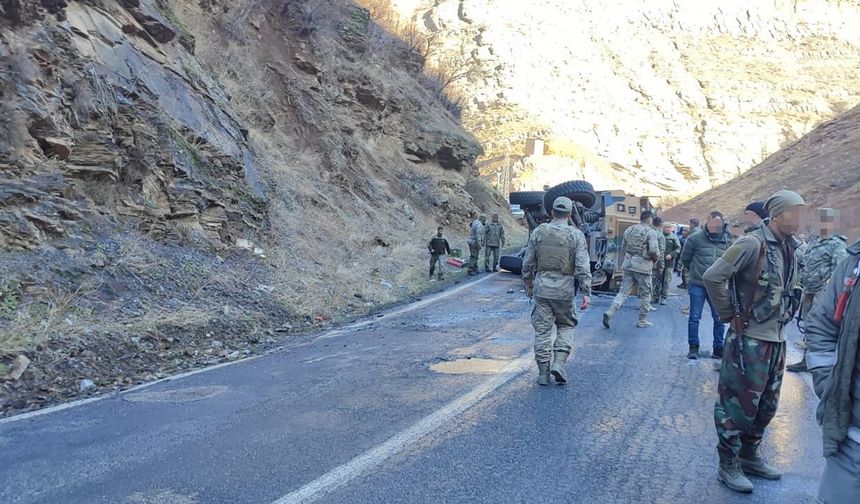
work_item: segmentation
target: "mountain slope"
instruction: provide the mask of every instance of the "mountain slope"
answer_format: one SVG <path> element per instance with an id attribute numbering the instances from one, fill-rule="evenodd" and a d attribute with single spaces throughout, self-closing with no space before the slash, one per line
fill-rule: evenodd
<path id="1" fill-rule="evenodd" d="M 486 155 L 480 161 L 481 171 L 499 187 L 531 189 L 573 178 L 587 178 L 600 188 L 624 188 L 633 192 L 666 196 L 668 201 L 680 201 L 735 177 L 829 118 L 860 104 L 860 3 L 833 0 L 688 2 L 616 0 L 605 2 L 554 0 L 517 1 L 513 0 L 390 0 L 405 19 L 414 19 L 427 31 L 445 40 L 449 52 L 465 48 L 480 69 L 458 87 L 465 101 L 464 124 L 485 145 Z M 549 156 L 523 156 L 527 137 L 545 138 Z"/>
<path id="2" fill-rule="evenodd" d="M 180 369 L 232 359 L 273 342 L 275 336 L 367 312 L 427 289 L 426 243 L 438 224 L 445 224 L 453 247 L 462 247 L 470 211 L 499 212 L 511 219 L 505 199 L 479 180 L 473 164 L 482 149 L 434 89 L 420 55 L 370 20 L 368 12 L 348 0 L 267 0 L 186 2 L 178 0 L 0 0 L 0 313 L 0 376 L 5 375 L 17 354 L 32 361 L 20 379 L 0 384 L 0 410 L 4 412 L 82 393 L 84 378 L 103 388 L 119 387 Z M 512 242 L 523 235 L 508 219 Z"/>
<path id="3" fill-rule="evenodd" d="M 806 200 L 809 208 L 827 207 L 841 209 L 842 231 L 851 234 L 854 239 L 860 236 L 860 217 L 856 214 L 860 205 L 860 105 L 846 113 L 819 126 L 799 140 L 785 147 L 742 175 L 667 211 L 665 217 L 685 222 L 690 216 L 702 216 L 715 208 L 735 218 L 741 217 L 745 206 L 750 202 L 765 199 L 778 189 L 787 188 L 799 192 Z"/>

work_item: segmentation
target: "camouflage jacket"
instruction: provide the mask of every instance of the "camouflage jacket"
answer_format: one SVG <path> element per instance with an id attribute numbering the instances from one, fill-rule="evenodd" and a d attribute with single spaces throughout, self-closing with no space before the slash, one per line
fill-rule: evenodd
<path id="1" fill-rule="evenodd" d="M 662 270 L 665 266 L 665 261 L 666 249 L 667 245 L 665 236 L 660 229 L 653 228 L 653 232 L 655 233 L 658 243 L 659 257 L 655 264 L 655 266 L 658 270 Z"/>
<path id="2" fill-rule="evenodd" d="M 470 235 L 467 241 L 468 244 L 474 246 L 483 246 L 483 242 L 485 234 L 484 226 L 479 219 L 475 219 L 472 223 L 470 229 Z"/>
<path id="3" fill-rule="evenodd" d="M 806 356 L 808 368 L 812 371 L 815 392 L 821 400 L 818 407 L 818 420 L 822 427 L 824 455 L 828 457 L 838 453 L 839 445 L 848 437 L 860 444 L 860 359 L 857 354 L 860 343 L 860 288 L 855 287 L 849 291 L 844 287 L 846 281 L 858 275 L 857 267 L 860 260 L 860 241 L 847 249 L 847 258 L 839 263 L 833 273 L 833 280 L 824 287 L 806 321 L 806 334 L 808 345 Z M 837 320 L 837 303 L 840 295 L 847 296 L 847 304 L 840 320 Z"/>
<path id="4" fill-rule="evenodd" d="M 675 261 L 680 254 L 681 250 L 681 245 L 678 236 L 673 233 L 664 234 L 665 245 L 665 252 L 664 256 L 671 255 L 672 257 L 671 261 Z"/>
<path id="5" fill-rule="evenodd" d="M 485 227 L 485 245 L 491 247 L 504 247 L 506 240 L 505 232 L 503 226 L 499 223 L 492 222 Z"/>
<path id="6" fill-rule="evenodd" d="M 803 264 L 801 275 L 801 282 L 805 293 L 814 294 L 820 292 L 829 280 L 832 272 L 836 267 L 847 255 L 847 246 L 844 239 L 834 236 L 818 242 L 814 245 L 808 248 L 803 257 L 799 257 Z"/>
<path id="7" fill-rule="evenodd" d="M 750 310 L 749 326 L 744 334 L 749 337 L 765 341 L 780 342 L 785 341 L 785 328 L 792 319 L 799 305 L 799 296 L 794 295 L 799 286 L 799 278 L 795 249 L 797 245 L 792 238 L 780 241 L 768 227 L 764 226 L 741 237 L 706 270 L 702 278 L 706 290 L 722 321 L 728 321 L 733 318 L 734 308 L 727 284 L 731 277 L 735 278 L 742 313 Z M 758 276 L 757 265 L 762 271 Z M 764 255 L 760 256 L 763 245 Z"/>
<path id="8" fill-rule="evenodd" d="M 569 300 L 573 298 L 575 293 L 575 280 L 578 280 L 583 295 L 591 296 L 591 284 L 590 261 L 586 240 L 584 235 L 578 228 L 568 225 L 565 221 L 555 220 L 553 222 L 542 224 L 533 231 L 528 243 L 523 261 L 522 276 L 527 288 L 533 288 L 533 296 L 541 298 L 559 300 Z M 547 270 L 545 265 L 541 265 L 541 248 L 549 237 L 556 237 L 560 235 L 564 237 L 564 251 L 567 255 L 564 262 L 569 266 L 569 271 L 553 270 Z"/>
<path id="9" fill-rule="evenodd" d="M 627 270 L 635 272 L 650 274 L 659 255 L 659 245 L 656 234 L 650 226 L 641 223 L 630 227 L 624 232 L 623 238 L 622 249 L 625 255 L 621 270 Z"/>

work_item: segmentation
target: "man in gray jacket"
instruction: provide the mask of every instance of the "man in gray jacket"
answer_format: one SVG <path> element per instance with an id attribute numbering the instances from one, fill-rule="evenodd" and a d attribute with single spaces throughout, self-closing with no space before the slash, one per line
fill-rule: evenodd
<path id="1" fill-rule="evenodd" d="M 848 248 L 848 257 L 841 262 L 834 271 L 830 281 L 818 296 L 806 322 L 806 334 L 808 345 L 806 357 L 808 367 L 812 372 L 815 391 L 821 400 L 818 409 L 818 419 L 822 427 L 824 453 L 826 464 L 819 489 L 818 502 L 826 504 L 856 504 L 860 499 L 860 353 L 857 348 L 860 343 L 860 289 L 855 288 L 860 270 L 860 241 Z"/>

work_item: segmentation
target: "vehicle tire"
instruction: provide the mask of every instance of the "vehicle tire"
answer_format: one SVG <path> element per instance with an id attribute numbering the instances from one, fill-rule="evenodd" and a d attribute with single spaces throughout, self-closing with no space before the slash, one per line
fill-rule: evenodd
<path id="1" fill-rule="evenodd" d="M 601 216 L 599 212 L 592 211 L 588 210 L 584 212 L 584 218 L 587 224 L 593 224 L 599 221 Z"/>
<path id="2" fill-rule="evenodd" d="M 591 208 L 597 199 L 592 184 L 586 181 L 580 180 L 573 180 L 558 185 L 549 189 L 544 196 L 544 206 L 547 212 L 550 212 L 554 201 L 557 197 L 565 196 L 576 202 L 580 203 L 587 208 Z"/>
<path id="3" fill-rule="evenodd" d="M 518 256 L 501 256 L 500 258 L 499 267 L 503 270 L 505 270 L 517 275 L 520 275 L 522 272 L 523 258 Z"/>
<path id="4" fill-rule="evenodd" d="M 531 207 L 543 205 L 544 195 L 544 191 L 521 191 L 519 192 L 511 192 L 509 195 L 509 204 L 520 205 L 521 208 L 525 209 Z"/>

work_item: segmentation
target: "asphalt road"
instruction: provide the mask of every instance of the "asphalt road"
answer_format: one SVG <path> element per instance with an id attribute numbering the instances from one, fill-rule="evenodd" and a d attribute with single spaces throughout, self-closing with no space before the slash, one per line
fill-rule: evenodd
<path id="1" fill-rule="evenodd" d="M 567 365 L 569 386 L 537 387 L 531 354 L 530 309 L 517 277 L 501 273 L 390 314 L 330 333 L 292 339 L 280 350 L 228 366 L 167 381 L 67 409 L 0 421 L 0 503 L 266 503 L 572 502 L 595 503 L 804 503 L 812 501 L 822 466 L 819 430 L 814 419 L 815 397 L 803 375 L 787 375 L 779 412 L 765 440 L 764 454 L 787 473 L 781 482 L 756 481 L 756 492 L 748 497 L 734 494 L 716 482 L 715 436 L 712 417 L 717 375 L 712 359 L 686 360 L 686 319 L 679 311 L 685 300 L 677 296 L 653 315 L 654 328 L 636 329 L 633 299 L 617 315 L 612 330 L 603 330 L 599 319 L 610 299 L 597 297 L 577 332 L 573 354 Z M 702 348 L 709 348 L 708 326 L 702 325 Z"/>

